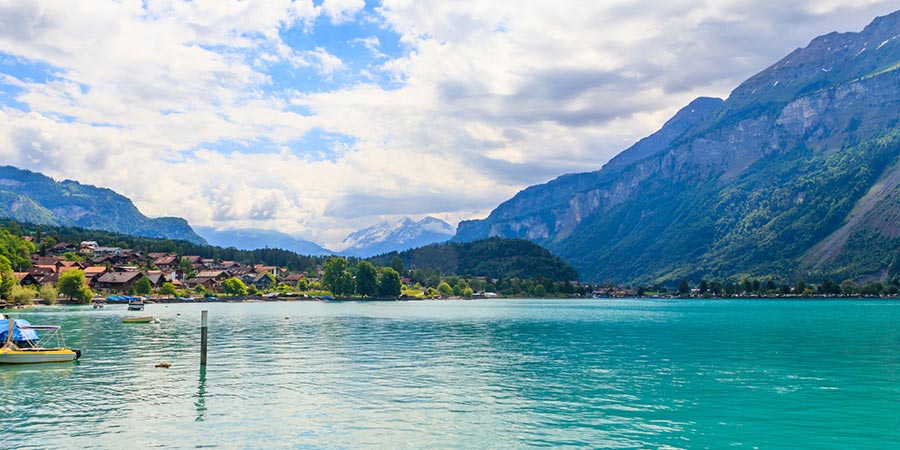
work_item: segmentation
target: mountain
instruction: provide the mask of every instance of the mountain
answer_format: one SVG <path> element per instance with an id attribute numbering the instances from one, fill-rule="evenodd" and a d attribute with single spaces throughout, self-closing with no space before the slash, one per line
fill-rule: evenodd
<path id="1" fill-rule="evenodd" d="M 0 166 L 0 216 L 31 223 L 49 225 L 72 226 L 109 231 L 138 236 L 184 240 L 199 244 L 206 244 L 205 240 L 195 233 L 184 219 L 172 217 L 150 218 L 143 215 L 129 199 L 109 189 L 95 187 L 68 180 L 58 182 L 42 174 L 7 166 Z"/>
<path id="2" fill-rule="evenodd" d="M 490 238 L 465 243 L 453 242 L 438 243 L 401 252 L 379 255 L 368 260 L 377 266 L 390 266 L 393 256 L 399 256 L 406 269 L 430 270 L 441 275 L 478 276 L 488 276 L 494 278 L 511 278 L 534 279 L 540 277 L 554 281 L 571 281 L 579 279 L 575 269 L 545 249 L 527 240 L 513 239 Z"/>
<path id="3" fill-rule="evenodd" d="M 340 254 L 346 256 L 366 257 L 396 251 L 419 247 L 433 243 L 446 241 L 454 236 L 454 228 L 446 222 L 432 217 L 427 217 L 417 222 L 407 218 L 393 224 L 387 222 L 357 231 L 348 235 L 342 242 L 346 247 Z"/>
<path id="4" fill-rule="evenodd" d="M 319 256 L 335 253 L 312 242 L 295 238 L 287 234 L 273 230 L 243 229 L 217 230 L 211 227 L 195 227 L 198 234 L 204 238 L 212 245 L 225 248 L 232 247 L 239 249 L 248 250 L 267 248 L 275 248 L 287 250 L 304 255 L 312 255 Z"/>
<path id="5" fill-rule="evenodd" d="M 525 238 L 539 243 L 570 262 L 586 281 L 673 282 L 682 278 L 764 276 L 788 279 L 885 279 L 900 274 L 900 28 L 899 12 L 875 20 L 860 33 L 833 33 L 820 37 L 739 85 L 726 100 L 699 98 L 677 113 L 659 131 L 630 147 L 596 172 L 565 175 L 543 185 L 529 187 L 496 208 L 486 219 L 461 222 L 454 240 L 465 241 L 492 236 Z"/>

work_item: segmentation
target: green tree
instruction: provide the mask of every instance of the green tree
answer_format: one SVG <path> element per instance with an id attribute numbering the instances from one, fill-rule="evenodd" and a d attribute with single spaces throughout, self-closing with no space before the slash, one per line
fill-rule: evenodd
<path id="1" fill-rule="evenodd" d="M 86 279 L 83 271 L 79 269 L 69 269 L 61 274 L 58 279 L 57 285 L 57 289 L 70 300 L 74 299 L 81 300 L 84 294 L 83 289 L 87 287 Z"/>
<path id="2" fill-rule="evenodd" d="M 38 293 L 39 298 L 43 299 L 47 305 L 52 305 L 56 304 L 58 298 L 59 292 L 53 285 L 48 283 L 41 286 Z"/>
<path id="3" fill-rule="evenodd" d="M 297 283 L 296 288 L 300 291 L 307 291 L 310 289 L 310 285 L 309 281 L 305 278 L 301 278 Z"/>
<path id="4" fill-rule="evenodd" d="M 469 287 L 465 280 L 461 278 L 459 278 L 454 285 L 452 289 L 453 296 L 462 296 L 465 289 Z"/>
<path id="5" fill-rule="evenodd" d="M 445 281 L 441 281 L 437 288 L 437 290 L 440 295 L 445 298 L 451 296 L 453 290 L 451 286 Z"/>
<path id="6" fill-rule="evenodd" d="M 399 274 L 405 274 L 405 269 L 402 260 L 399 256 L 395 255 L 391 258 L 390 267 L 393 269 Z"/>
<path id="7" fill-rule="evenodd" d="M 12 288 L 10 295 L 10 299 L 13 304 L 20 305 L 31 305 L 36 295 L 36 291 L 28 287 L 15 284 Z"/>
<path id="8" fill-rule="evenodd" d="M 801 277 L 795 284 L 795 294 L 799 295 L 803 295 L 806 290 L 807 286 L 805 281 Z"/>
<path id="9" fill-rule="evenodd" d="M 159 288 L 159 294 L 165 296 L 175 296 L 177 291 L 175 285 L 170 282 L 166 282 Z"/>
<path id="10" fill-rule="evenodd" d="M 466 287 L 463 291 L 463 297 L 467 299 L 471 299 L 473 296 L 473 290 L 470 288 L 472 287 Z"/>
<path id="11" fill-rule="evenodd" d="M 234 296 L 241 295 L 248 295 L 248 288 L 244 282 L 238 278 L 232 277 L 227 279 L 222 282 L 222 289 L 225 294 Z"/>
<path id="12" fill-rule="evenodd" d="M 379 297 L 392 298 L 397 297 L 401 294 L 402 286 L 399 273 L 391 267 L 387 267 L 379 269 L 378 288 Z"/>
<path id="13" fill-rule="evenodd" d="M 63 255 L 66 261 L 74 261 L 76 262 L 85 260 L 83 259 L 85 258 L 79 255 L 75 252 L 65 252 L 64 255 Z"/>
<path id="14" fill-rule="evenodd" d="M 152 293 L 152 285 L 149 279 L 145 276 L 141 276 L 134 286 L 134 293 L 137 295 L 148 295 Z"/>
<path id="15" fill-rule="evenodd" d="M 356 287 L 356 293 L 366 297 L 375 297 L 379 294 L 378 279 L 377 271 L 374 265 L 366 261 L 361 261 L 357 264 Z"/>
<path id="16" fill-rule="evenodd" d="M 682 278 L 678 286 L 677 291 L 679 295 L 686 295 L 690 293 L 690 288 L 688 283 L 686 279 Z"/>
<path id="17" fill-rule="evenodd" d="M 546 297 L 547 292 L 545 286 L 539 283 L 534 285 L 533 290 L 533 296 L 536 298 L 542 298 Z"/>
<path id="18" fill-rule="evenodd" d="M 860 289 L 857 283 L 853 281 L 848 279 L 848 280 L 843 281 L 840 285 L 841 292 L 845 295 L 855 295 L 860 293 Z"/>
<path id="19" fill-rule="evenodd" d="M 355 287 L 352 276 L 348 270 L 348 262 L 345 258 L 337 257 L 332 257 L 325 262 L 324 267 L 323 281 L 332 293 L 337 296 L 345 296 L 352 295 Z"/>
<path id="20" fill-rule="evenodd" d="M 196 271 L 194 270 L 193 266 L 188 258 L 182 257 L 179 261 L 177 270 L 183 274 L 183 279 L 186 280 L 196 275 Z"/>

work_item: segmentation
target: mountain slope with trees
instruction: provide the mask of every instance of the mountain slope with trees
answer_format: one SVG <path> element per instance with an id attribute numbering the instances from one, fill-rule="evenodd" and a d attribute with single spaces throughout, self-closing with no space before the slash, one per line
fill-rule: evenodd
<path id="1" fill-rule="evenodd" d="M 834 33 L 820 37 L 738 86 L 726 100 L 698 99 L 666 123 L 660 131 L 629 148 L 597 172 L 563 176 L 544 185 L 529 187 L 498 207 L 486 219 L 460 223 L 455 240 L 461 242 L 493 236 L 528 239 L 542 245 L 574 265 L 585 280 L 630 283 L 676 283 L 683 278 L 696 281 L 705 276 L 724 278 L 775 276 L 785 279 L 889 279 L 900 272 L 900 109 L 900 12 L 876 19 L 860 33 Z"/>
<path id="2" fill-rule="evenodd" d="M 0 166 L 0 216 L 24 222 L 51 225 L 73 226 L 150 237 L 187 240 L 196 244 L 206 244 L 205 240 L 195 233 L 184 219 L 172 217 L 148 218 L 139 211 L 131 200 L 111 190 L 83 184 L 71 180 L 57 181 L 42 174 L 7 166 Z"/>
<path id="3" fill-rule="evenodd" d="M 401 252 L 393 252 L 368 259 L 377 266 L 390 266 L 394 257 L 398 257 L 406 269 L 434 271 L 437 275 L 482 276 L 496 278 L 516 278 L 529 279 L 542 278 L 554 281 L 572 281 L 578 279 L 578 273 L 569 265 L 545 249 L 527 240 L 490 238 L 471 242 L 434 244 Z"/>

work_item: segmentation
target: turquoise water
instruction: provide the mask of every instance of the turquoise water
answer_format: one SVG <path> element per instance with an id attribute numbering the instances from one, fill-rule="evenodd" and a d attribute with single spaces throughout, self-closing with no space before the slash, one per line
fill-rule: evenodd
<path id="1" fill-rule="evenodd" d="M 0 368 L 0 448 L 383 448 L 387 449 L 579 447 L 584 448 L 786 448 L 881 449 L 900 446 L 900 302 L 860 301 L 617 301 L 482 300 L 467 302 L 185 304 L 148 306 L 144 313 L 162 318 L 160 324 L 126 325 L 118 321 L 129 314 L 122 306 L 100 309 L 60 307 L 15 312 L 34 323 L 63 325 L 69 344 L 85 351 L 78 363 Z M 200 310 L 210 310 L 210 354 L 206 371 L 198 369 Z M 153 368 L 157 362 L 173 362 L 171 369 Z"/>

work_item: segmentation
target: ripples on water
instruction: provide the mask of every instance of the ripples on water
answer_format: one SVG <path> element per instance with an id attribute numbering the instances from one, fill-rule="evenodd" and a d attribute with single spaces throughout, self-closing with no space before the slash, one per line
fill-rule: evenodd
<path id="1" fill-rule="evenodd" d="M 180 448 L 204 446 L 231 448 L 514 448 L 537 447 L 625 448 L 710 448 L 735 447 L 886 448 L 900 446 L 900 334 L 897 330 L 900 308 L 877 302 L 505 301 L 378 303 L 275 303 L 184 305 L 148 305 L 146 312 L 161 318 L 160 324 L 121 324 L 124 308 L 43 308 L 18 314 L 34 323 L 63 325 L 71 346 L 84 349 L 83 359 L 75 364 L 0 367 L 0 448 Z M 199 310 L 210 309 L 210 364 L 204 371 L 198 368 Z M 157 362 L 173 362 L 171 369 L 153 368 Z"/>

